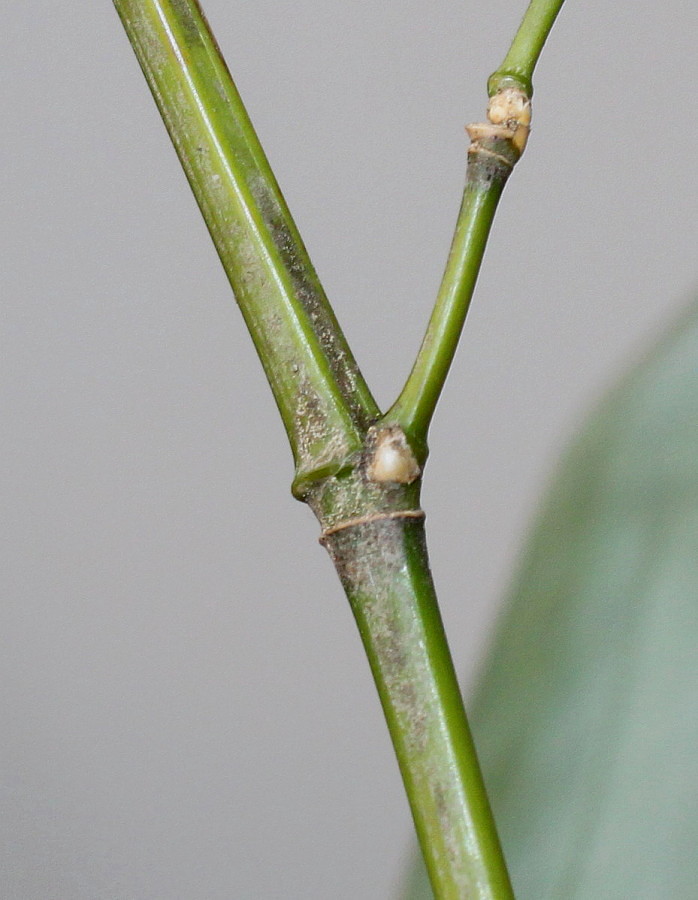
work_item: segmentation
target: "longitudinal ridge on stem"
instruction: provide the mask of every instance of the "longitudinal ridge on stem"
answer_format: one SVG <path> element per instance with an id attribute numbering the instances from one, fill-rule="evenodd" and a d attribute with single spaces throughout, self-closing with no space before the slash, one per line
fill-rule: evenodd
<path id="1" fill-rule="evenodd" d="M 297 485 L 339 471 L 347 457 L 361 447 L 364 431 L 379 412 L 337 322 L 241 100 L 197 0 L 114 0 L 200 207 L 269 380 L 295 455 Z"/>

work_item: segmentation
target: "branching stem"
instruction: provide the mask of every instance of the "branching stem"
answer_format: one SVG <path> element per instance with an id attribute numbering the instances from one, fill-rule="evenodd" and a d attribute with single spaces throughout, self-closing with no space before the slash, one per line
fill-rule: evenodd
<path id="1" fill-rule="evenodd" d="M 359 628 L 383 705 L 436 900 L 512 900 L 512 891 L 470 734 L 429 571 L 419 498 L 428 427 L 453 358 L 475 284 L 495 210 L 508 175 L 525 147 L 530 121 L 531 73 L 562 0 L 533 0 L 504 63 L 491 79 L 488 122 L 468 127 L 471 138 L 467 184 L 446 271 L 422 347 L 401 396 L 382 419 L 341 332 L 197 0 L 114 0 L 195 194 L 263 364 L 286 427 L 296 463 L 295 493 L 310 504 L 321 524 L 324 542 L 339 572 Z"/>
<path id="2" fill-rule="evenodd" d="M 388 425 L 401 427 L 405 431 L 419 463 L 423 465 L 428 453 L 427 441 L 428 429 L 455 354 L 477 279 L 494 215 L 504 186 L 513 166 L 525 148 L 531 119 L 532 72 L 563 0 L 532 0 L 502 65 L 489 79 L 488 90 L 490 97 L 487 123 L 467 127 L 473 143 L 470 149 L 465 191 L 444 275 L 419 353 L 403 389 L 383 420 Z"/>
<path id="3" fill-rule="evenodd" d="M 398 424 L 406 433 L 419 462 L 423 464 L 427 455 L 427 432 L 457 347 L 476 282 L 490 229 L 508 172 L 504 171 L 492 182 L 476 177 L 469 177 L 466 186 L 445 273 L 418 356 L 404 388 L 396 402 L 387 413 L 384 420 L 387 425 Z"/>

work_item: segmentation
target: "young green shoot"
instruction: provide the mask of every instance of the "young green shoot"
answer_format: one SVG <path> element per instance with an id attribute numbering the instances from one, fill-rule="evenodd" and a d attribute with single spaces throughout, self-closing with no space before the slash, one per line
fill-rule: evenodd
<path id="1" fill-rule="evenodd" d="M 388 425 L 401 427 L 408 437 L 419 462 L 423 466 L 428 453 L 427 438 L 429 426 L 455 354 L 478 276 L 491 226 L 506 181 L 525 148 L 531 121 L 532 74 L 547 36 L 564 0 L 532 0 L 510 48 L 501 65 L 488 81 L 489 102 L 486 123 L 468 126 L 471 143 L 465 189 L 445 272 L 420 350 L 403 389 L 383 421 Z"/>

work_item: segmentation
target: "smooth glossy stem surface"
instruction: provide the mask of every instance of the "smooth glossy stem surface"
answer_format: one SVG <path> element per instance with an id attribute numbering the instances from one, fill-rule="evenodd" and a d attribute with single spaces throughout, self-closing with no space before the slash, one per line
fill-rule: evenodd
<path id="1" fill-rule="evenodd" d="M 501 179 L 489 183 L 468 178 L 453 240 L 441 286 L 428 325 L 427 330 L 412 370 L 400 395 L 384 418 L 386 424 L 399 424 L 408 436 L 420 462 L 426 458 L 426 435 L 455 353 L 475 286 L 492 222 L 504 184 Z"/>
<path id="2" fill-rule="evenodd" d="M 436 900 L 511 900 L 513 895 L 463 706 L 462 699 L 443 628 L 427 561 L 423 520 L 394 518 L 375 521 L 339 531 L 326 541 L 351 603 L 379 693 L 412 810 L 415 825 Z"/>
<path id="3" fill-rule="evenodd" d="M 490 96 L 494 95 L 505 83 L 519 87 L 531 98 L 533 93 L 532 74 L 549 33 L 565 0 L 532 0 L 528 8 L 508 52 L 501 65 L 489 79 L 488 90 Z"/>
<path id="4" fill-rule="evenodd" d="M 368 423 L 379 411 L 356 365 L 325 296 L 241 100 L 196 0 L 113 0 L 118 11 L 192 187 L 263 364 L 288 433 L 296 461 L 297 479 L 322 477 L 338 470 L 347 454 L 359 448 Z"/>

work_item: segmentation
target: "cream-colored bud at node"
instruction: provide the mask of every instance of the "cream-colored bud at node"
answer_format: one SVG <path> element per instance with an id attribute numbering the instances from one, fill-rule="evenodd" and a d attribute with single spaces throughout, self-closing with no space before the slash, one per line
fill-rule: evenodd
<path id="1" fill-rule="evenodd" d="M 531 102 L 524 92 L 517 88 L 510 87 L 502 90 L 497 93 L 490 99 L 488 107 L 488 120 L 495 125 L 502 125 L 510 129 L 512 143 L 520 155 L 525 148 L 530 130 L 531 118 Z"/>
<path id="2" fill-rule="evenodd" d="M 488 109 L 488 118 L 494 124 L 504 124 L 531 125 L 531 108 L 530 99 L 518 88 L 506 88 L 496 94 L 490 99 Z"/>
<path id="3" fill-rule="evenodd" d="M 367 476 L 370 481 L 384 483 L 410 484 L 420 476 L 421 470 L 407 442 L 403 430 L 397 427 L 392 427 L 379 431 L 376 436 L 367 468 Z"/>

